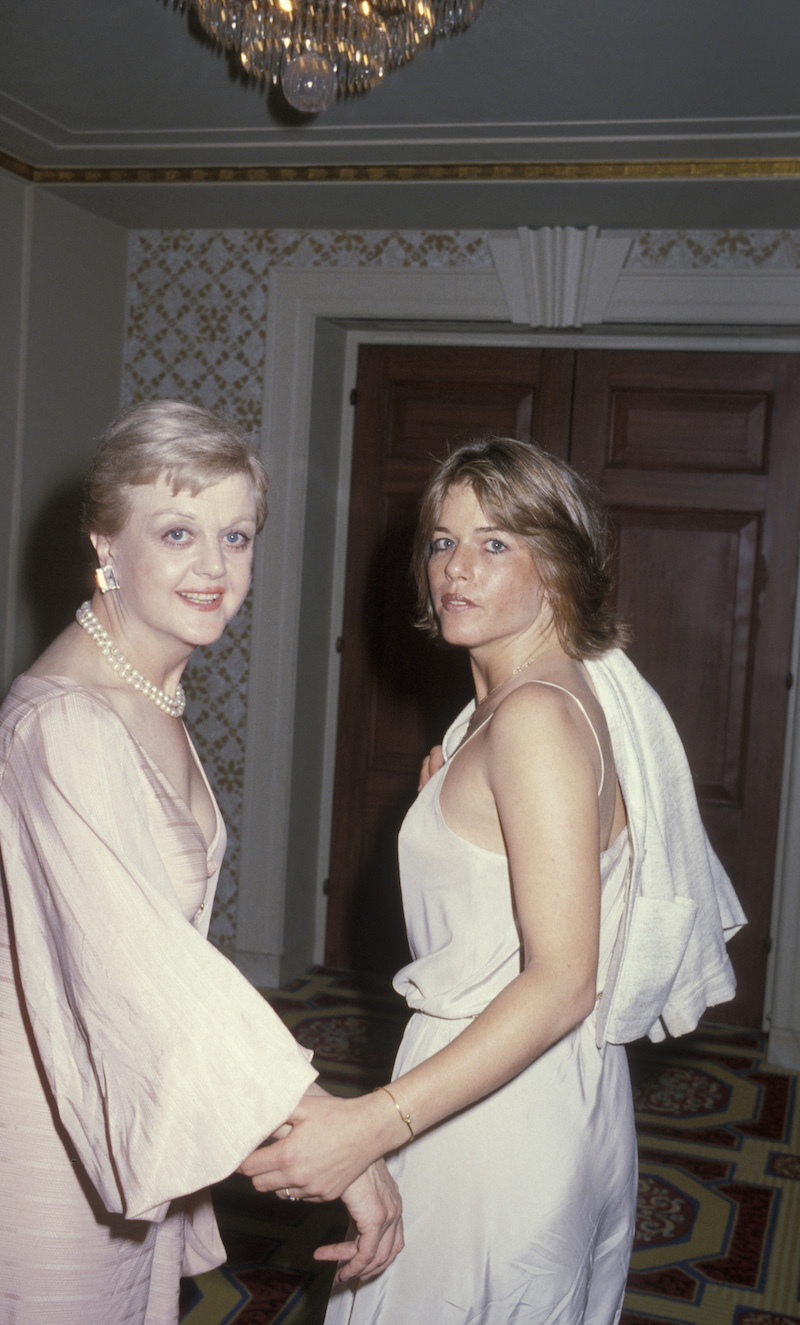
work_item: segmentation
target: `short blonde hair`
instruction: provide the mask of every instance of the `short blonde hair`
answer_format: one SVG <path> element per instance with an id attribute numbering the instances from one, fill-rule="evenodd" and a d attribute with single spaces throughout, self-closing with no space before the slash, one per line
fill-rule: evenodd
<path id="1" fill-rule="evenodd" d="M 118 417 L 104 433 L 90 469 L 85 490 L 81 523 L 83 532 L 113 537 L 123 528 L 130 510 L 130 488 L 156 482 L 161 475 L 171 484 L 174 492 L 186 490 L 194 494 L 237 473 L 250 477 L 255 490 L 258 530 L 263 526 L 267 513 L 268 475 L 257 449 L 235 424 L 201 407 L 179 400 L 165 399 L 139 404 Z"/>
<path id="2" fill-rule="evenodd" d="M 608 602 L 612 583 L 609 570 L 607 510 L 595 488 L 571 467 L 538 446 L 503 437 L 483 437 L 463 445 L 441 462 L 424 491 L 411 561 L 418 592 L 418 626 L 437 637 L 441 631 L 431 603 L 427 571 L 432 539 L 447 492 L 456 485 L 470 486 L 487 517 L 499 528 L 520 537 L 529 549 L 548 597 L 559 641 L 568 654 L 579 661 L 628 643 L 631 633 Z"/>

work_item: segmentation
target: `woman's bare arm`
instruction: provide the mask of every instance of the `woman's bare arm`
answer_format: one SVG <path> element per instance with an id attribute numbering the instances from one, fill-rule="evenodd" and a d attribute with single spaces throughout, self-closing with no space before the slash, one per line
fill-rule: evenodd
<path id="1" fill-rule="evenodd" d="M 600 905 L 598 795 L 591 734 L 580 727 L 565 695 L 528 685 L 515 690 L 496 710 L 481 745 L 481 772 L 496 805 L 508 855 L 517 918 L 523 945 L 523 970 L 452 1043 L 390 1084 L 398 1109 L 383 1091 L 354 1100 L 321 1100 L 305 1097 L 292 1117 L 292 1132 L 282 1141 L 250 1157 L 242 1167 L 260 1189 L 269 1190 L 288 1184 L 302 1195 L 336 1196 L 370 1161 L 410 1140 L 410 1128 L 401 1115 L 406 1113 L 416 1134 L 501 1087 L 588 1015 L 595 1001 Z"/>
<path id="2" fill-rule="evenodd" d="M 344 1242 L 317 1247 L 314 1253 L 315 1259 L 340 1262 L 335 1281 L 341 1283 L 357 1278 L 367 1281 L 385 1269 L 403 1249 L 402 1204 L 397 1186 L 381 1158 L 370 1165 L 342 1194 L 342 1199 L 350 1215 L 350 1227 Z M 305 1096 L 325 1100 L 333 1098 L 316 1082 L 312 1082 Z M 290 1134 L 291 1128 L 288 1123 L 282 1125 L 273 1135 L 280 1138 Z"/>

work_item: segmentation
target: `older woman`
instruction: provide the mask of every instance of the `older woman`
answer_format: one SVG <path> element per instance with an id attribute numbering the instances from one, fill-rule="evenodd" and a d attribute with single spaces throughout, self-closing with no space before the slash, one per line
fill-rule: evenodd
<path id="1" fill-rule="evenodd" d="M 672 1029 L 689 1029 L 705 1007 L 734 993 L 722 930 L 734 931 L 744 917 L 704 836 L 680 744 L 658 699 L 619 650 L 627 634 L 608 605 L 604 513 L 585 481 L 540 449 L 507 439 L 489 439 L 461 448 L 440 466 L 424 496 L 415 554 L 423 622 L 469 653 L 477 697 L 444 738 L 445 764 L 429 779 L 403 825 L 399 847 L 403 898 L 413 960 L 394 980 L 413 1010 L 390 1085 L 356 1101 L 304 1101 L 292 1117 L 292 1134 L 244 1164 L 258 1186 L 331 1196 L 368 1161 L 388 1152 L 404 1201 L 407 1253 L 369 1285 L 336 1289 L 325 1325 L 406 1325 L 412 1321 L 609 1325 L 620 1316 L 634 1225 L 636 1166 L 632 1103 L 625 1054 L 619 1040 L 660 1031 L 661 1015 Z M 312 1174 L 309 1160 L 324 1147 L 325 1163 Z M 697 894 L 684 906 L 683 889 Z"/>
<path id="2" fill-rule="evenodd" d="M 211 1268 L 225 1258 L 204 1186 L 229 1174 L 294 1108 L 316 1075 L 304 1054 L 261 997 L 205 939 L 226 834 L 208 783 L 180 718 L 185 704 L 179 678 L 194 648 L 217 640 L 249 590 L 254 536 L 265 520 L 267 477 L 257 453 L 235 427 L 202 409 L 178 401 L 157 401 L 135 408 L 110 427 L 98 451 L 88 486 L 84 523 L 98 556 L 97 591 L 66 630 L 13 686 L 0 714 L 0 843 L 2 847 L 3 903 L 0 926 L 2 1056 L 0 1152 L 0 1318 L 18 1325 L 170 1325 L 178 1319 L 178 1275 Z M 345 1274 L 378 1270 L 402 1246 L 393 1183 L 378 1170 L 346 1194 L 362 1236 L 347 1247 Z"/>

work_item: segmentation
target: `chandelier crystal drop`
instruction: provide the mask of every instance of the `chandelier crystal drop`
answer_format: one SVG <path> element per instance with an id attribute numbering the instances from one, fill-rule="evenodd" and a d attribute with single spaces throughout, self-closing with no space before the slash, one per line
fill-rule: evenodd
<path id="1" fill-rule="evenodd" d="M 176 0 L 183 9 L 188 2 L 204 30 L 223 47 L 237 53 L 246 72 L 281 85 L 288 102 L 305 113 L 315 113 L 328 108 L 338 93 L 366 92 L 380 81 L 388 70 L 410 60 L 433 41 L 463 32 L 473 21 L 483 5 L 483 0 Z"/>

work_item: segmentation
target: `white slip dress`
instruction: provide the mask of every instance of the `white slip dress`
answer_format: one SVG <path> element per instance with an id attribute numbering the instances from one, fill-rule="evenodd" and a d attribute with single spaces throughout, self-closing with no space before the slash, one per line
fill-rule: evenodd
<path id="1" fill-rule="evenodd" d="M 625 1049 L 617 1044 L 595 1045 L 596 1011 L 500 1089 L 415 1139 L 388 1160 L 403 1199 L 406 1247 L 396 1261 L 372 1282 L 334 1288 L 324 1325 L 542 1325 L 613 1325 L 620 1316 L 634 1229 L 637 1175 L 632 1099 Z M 413 1011 L 395 1062 L 394 1079 L 450 1043 L 521 970 L 521 952 L 506 856 L 478 847 L 455 834 L 443 820 L 439 793 L 451 758 L 462 739 L 474 706 L 468 706 L 445 737 L 446 765 L 427 783 L 407 815 L 399 839 L 401 886 L 412 960 L 393 981 Z M 628 835 L 625 830 L 601 856 L 602 895 L 598 989 L 600 993 L 624 908 L 629 859 Z"/>

